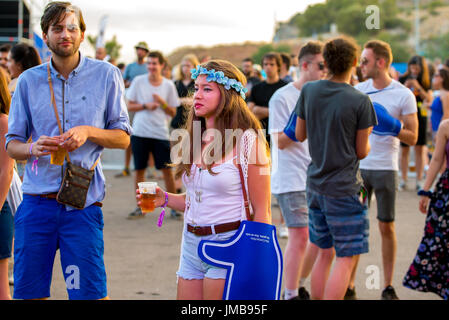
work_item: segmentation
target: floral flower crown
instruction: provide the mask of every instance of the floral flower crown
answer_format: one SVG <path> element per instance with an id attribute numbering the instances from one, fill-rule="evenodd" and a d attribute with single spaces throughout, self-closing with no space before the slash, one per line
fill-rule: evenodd
<path id="1" fill-rule="evenodd" d="M 191 78 L 195 80 L 200 75 L 207 75 L 206 81 L 210 82 L 212 81 L 223 85 L 226 90 L 230 90 L 231 88 L 238 92 L 243 99 L 247 99 L 245 94 L 249 90 L 243 86 L 241 82 L 240 82 L 235 79 L 231 79 L 225 76 L 222 71 L 215 71 L 214 69 L 208 70 L 205 68 L 198 65 L 196 68 L 191 70 Z"/>

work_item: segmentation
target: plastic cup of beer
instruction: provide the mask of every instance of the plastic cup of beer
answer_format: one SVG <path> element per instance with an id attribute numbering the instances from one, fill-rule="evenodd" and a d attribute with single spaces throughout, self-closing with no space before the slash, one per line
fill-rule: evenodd
<path id="1" fill-rule="evenodd" d="M 156 194 L 157 182 L 140 182 L 139 184 L 138 182 L 139 191 L 141 195 L 141 205 L 140 205 L 142 213 L 146 213 L 153 212 L 155 208 L 155 202 Z"/>
<path id="2" fill-rule="evenodd" d="M 63 165 L 65 157 L 67 153 L 67 150 L 59 146 L 58 145 L 58 150 L 56 151 L 51 152 L 51 156 L 50 163 L 53 165 Z"/>

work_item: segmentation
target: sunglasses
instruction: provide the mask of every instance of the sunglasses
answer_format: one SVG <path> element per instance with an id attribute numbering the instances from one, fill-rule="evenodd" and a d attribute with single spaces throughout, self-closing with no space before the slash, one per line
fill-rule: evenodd
<path id="1" fill-rule="evenodd" d="M 316 62 L 316 63 L 318 66 L 319 70 L 324 70 L 325 68 L 324 62 Z M 306 63 L 313 64 L 315 63 L 313 62 L 307 61 L 309 62 Z"/>
<path id="2" fill-rule="evenodd" d="M 363 58 L 362 60 L 361 58 L 360 65 L 366 65 L 370 63 L 370 60 L 369 60 L 365 58 Z M 375 59 L 373 60 L 375 61 L 380 60 L 377 58 Z"/>

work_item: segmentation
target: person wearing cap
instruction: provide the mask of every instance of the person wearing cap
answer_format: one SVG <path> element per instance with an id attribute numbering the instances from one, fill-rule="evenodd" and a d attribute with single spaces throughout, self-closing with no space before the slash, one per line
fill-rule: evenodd
<path id="1" fill-rule="evenodd" d="M 125 68 L 124 77 L 123 75 L 126 89 L 130 86 L 131 82 L 136 76 L 148 73 L 146 66 L 146 58 L 149 52 L 149 48 L 146 42 L 142 41 L 135 46 L 137 58 L 137 61 L 130 64 Z"/>

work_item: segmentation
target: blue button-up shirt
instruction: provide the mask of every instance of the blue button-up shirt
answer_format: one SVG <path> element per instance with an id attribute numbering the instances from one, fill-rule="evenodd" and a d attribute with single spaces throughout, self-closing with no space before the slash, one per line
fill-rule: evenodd
<path id="1" fill-rule="evenodd" d="M 80 63 L 70 74 L 67 80 L 56 70 L 50 61 L 52 82 L 59 116 L 64 133 L 75 126 L 87 125 L 103 129 L 119 129 L 131 134 L 128 113 L 124 97 L 124 86 L 121 74 L 118 68 L 106 62 L 90 59 L 80 54 Z M 26 143 L 30 136 L 34 142 L 42 136 L 59 136 L 60 134 L 51 99 L 47 73 L 47 62 L 33 68 L 29 69 L 20 75 L 11 104 L 8 123 L 8 132 L 6 136 L 6 147 L 11 140 L 16 140 Z M 50 164 L 50 155 L 38 158 L 38 176 L 32 170 L 32 163 L 36 157 L 29 158 L 26 165 L 22 187 L 23 193 L 34 194 L 44 194 L 57 192 L 61 185 L 64 167 Z M 105 148 L 87 140 L 84 145 L 69 154 L 71 162 L 89 170 Z M 105 198 L 105 181 L 100 160 L 96 168 L 87 196 L 86 207 Z"/>

